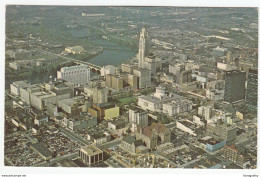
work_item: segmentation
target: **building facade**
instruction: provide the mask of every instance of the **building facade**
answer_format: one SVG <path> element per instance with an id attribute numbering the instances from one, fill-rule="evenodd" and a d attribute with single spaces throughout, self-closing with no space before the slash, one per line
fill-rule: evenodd
<path id="1" fill-rule="evenodd" d="M 241 154 L 240 152 L 242 152 L 234 146 L 228 146 L 226 144 L 222 151 L 222 155 L 225 159 L 241 166 L 243 166 L 244 162 L 244 158 Z"/>
<path id="2" fill-rule="evenodd" d="M 190 101 L 186 99 L 181 99 L 183 100 L 174 100 L 168 103 L 163 104 L 162 110 L 163 108 L 163 113 L 169 115 L 169 116 L 173 116 L 184 112 L 188 112 L 192 110 L 192 101 Z"/>
<path id="3" fill-rule="evenodd" d="M 136 108 L 134 109 L 129 109 L 129 123 L 131 127 L 131 131 L 135 132 L 137 131 L 137 127 L 147 127 L 148 125 L 148 113 L 146 111 Z"/>
<path id="4" fill-rule="evenodd" d="M 158 144 L 165 143 L 169 142 L 171 139 L 171 134 L 170 130 L 163 125 L 164 124 L 158 123 L 152 123 L 152 125 L 144 128 L 142 129 L 140 129 L 140 137 L 145 144 L 149 149 L 155 149 Z"/>
<path id="5" fill-rule="evenodd" d="M 246 74 L 245 72 L 236 70 L 232 70 L 230 71 L 226 71 L 225 78 L 225 85 L 224 100 L 225 102 L 232 103 L 246 99 L 245 98 L 245 90 Z"/>
<path id="6" fill-rule="evenodd" d="M 93 103 L 95 104 L 99 104 L 106 103 L 108 100 L 108 90 L 104 87 L 97 87 L 93 89 Z"/>
<path id="7" fill-rule="evenodd" d="M 134 72 L 134 76 L 135 74 L 138 78 L 138 84 L 137 88 L 140 89 L 144 88 L 151 87 L 151 71 L 149 70 L 143 69 L 140 69 L 132 71 Z"/>
<path id="8" fill-rule="evenodd" d="M 81 147 L 79 150 L 79 156 L 83 162 L 84 163 L 89 166 L 93 166 L 93 165 L 103 161 L 103 151 L 98 148 L 97 147 L 92 145 L 88 145 L 88 146 Z"/>
<path id="9" fill-rule="evenodd" d="M 257 111 L 257 99 L 258 93 L 257 95 L 258 89 L 258 85 L 257 87 L 258 81 L 258 72 L 257 70 L 249 69 L 248 73 L 247 82 L 246 101 L 245 99 L 246 108 L 250 111 L 256 113 Z"/>
<path id="10" fill-rule="evenodd" d="M 144 68 L 145 57 L 148 53 L 148 42 L 147 40 L 148 36 L 147 29 L 144 27 L 140 33 L 139 43 L 139 47 L 138 58 L 137 56 L 139 63 L 139 68 Z"/>
<path id="11" fill-rule="evenodd" d="M 65 67 L 61 68 L 61 71 L 57 71 L 57 78 L 60 79 L 65 80 L 74 84 L 86 85 L 87 84 L 90 82 L 90 69 L 88 67 L 84 66 L 72 66 L 70 67 Z"/>

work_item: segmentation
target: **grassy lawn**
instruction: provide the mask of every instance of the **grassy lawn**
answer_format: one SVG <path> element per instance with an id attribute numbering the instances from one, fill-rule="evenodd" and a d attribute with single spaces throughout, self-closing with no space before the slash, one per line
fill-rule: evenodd
<path id="1" fill-rule="evenodd" d="M 136 101 L 136 98 L 132 97 L 124 97 L 126 98 L 122 98 L 118 99 L 119 102 L 123 104 L 128 104 Z"/>

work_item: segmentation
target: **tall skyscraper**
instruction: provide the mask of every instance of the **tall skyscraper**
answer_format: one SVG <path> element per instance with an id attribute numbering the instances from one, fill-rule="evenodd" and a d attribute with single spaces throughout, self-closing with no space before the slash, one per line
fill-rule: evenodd
<path id="1" fill-rule="evenodd" d="M 72 66 L 70 67 L 65 67 L 61 68 L 61 71 L 57 71 L 57 78 L 60 79 L 65 80 L 74 84 L 78 84 L 83 85 L 88 84 L 90 81 L 90 69 L 86 66 Z"/>
<path id="2" fill-rule="evenodd" d="M 245 86 L 246 76 L 246 72 L 241 71 L 237 70 L 229 70 L 231 71 L 226 71 L 225 76 L 225 84 L 224 101 L 225 101 L 229 103 L 233 103 L 245 99 Z"/>
<path id="3" fill-rule="evenodd" d="M 139 50 L 137 58 L 139 62 L 138 69 L 134 70 L 133 69 L 134 76 L 135 74 L 138 78 L 138 83 L 139 83 L 137 87 L 139 89 L 149 87 L 151 86 L 151 75 L 153 71 L 155 75 L 156 70 L 156 66 L 154 61 L 154 57 L 148 57 L 148 34 L 146 28 L 147 27 L 143 27 L 141 33 L 140 32 L 139 46 Z"/>
<path id="4" fill-rule="evenodd" d="M 256 112 L 257 110 L 257 96 L 258 86 L 257 88 L 258 80 L 258 71 L 253 69 L 249 69 L 247 80 L 247 84 L 246 99 L 246 103 L 245 101 L 246 107 L 247 109 L 252 112 Z"/>
<path id="5" fill-rule="evenodd" d="M 139 68 L 144 68 L 145 56 L 147 56 L 148 52 L 148 40 L 147 42 L 148 34 L 146 28 L 147 27 L 143 27 L 141 33 L 140 32 L 139 47 L 138 57 L 139 63 Z"/>

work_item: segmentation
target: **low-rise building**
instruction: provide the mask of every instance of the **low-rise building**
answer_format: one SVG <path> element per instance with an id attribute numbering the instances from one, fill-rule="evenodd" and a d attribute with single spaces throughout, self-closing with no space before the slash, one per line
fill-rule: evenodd
<path id="1" fill-rule="evenodd" d="M 20 88 L 21 100 L 25 102 L 29 105 L 38 109 L 41 110 L 45 109 L 47 105 L 47 103 L 58 104 L 58 101 L 62 99 L 70 98 L 72 97 L 74 93 L 74 89 L 67 85 L 61 82 L 57 82 L 53 83 L 50 83 L 41 85 L 39 84 L 31 85 L 27 87 Z"/>
<path id="2" fill-rule="evenodd" d="M 233 125 L 226 124 L 225 125 L 221 119 L 218 119 L 217 122 L 212 122 L 207 124 L 207 133 L 210 137 L 211 136 L 217 140 L 222 141 L 226 141 L 226 144 L 229 145 L 234 145 L 235 142 L 237 137 L 237 127 Z"/>
<path id="3" fill-rule="evenodd" d="M 224 89 L 220 90 L 217 89 L 213 90 L 206 89 L 206 98 L 207 98 L 211 100 L 217 101 L 223 99 L 224 99 Z"/>
<path id="4" fill-rule="evenodd" d="M 194 115 L 193 116 L 193 122 L 199 126 L 201 127 L 205 127 L 206 125 L 206 120 Z"/>
<path id="5" fill-rule="evenodd" d="M 113 119 L 109 121 L 108 122 L 108 128 L 114 130 L 118 130 L 126 127 L 126 124 L 124 120 L 120 119 Z"/>
<path id="6" fill-rule="evenodd" d="M 87 103 L 84 98 L 83 96 L 78 96 L 70 98 L 66 99 L 63 99 L 58 101 L 58 107 L 62 109 L 65 112 L 69 114 L 77 114 L 81 112 L 86 112 L 87 110 Z"/>
<path id="7" fill-rule="evenodd" d="M 163 113 L 169 115 L 169 116 L 173 116 L 184 112 L 188 112 L 192 110 L 192 101 L 185 99 L 183 97 L 175 95 L 175 99 L 170 102 L 163 104 Z"/>
<path id="8" fill-rule="evenodd" d="M 102 132 L 88 132 L 87 135 L 87 140 L 88 140 L 92 141 L 94 145 L 98 146 L 108 142 L 111 140 L 111 135 L 106 132 L 100 131 Z"/>
<path id="9" fill-rule="evenodd" d="M 220 57 L 226 55 L 227 53 L 227 49 L 225 48 L 221 48 L 218 46 L 217 48 L 213 49 L 212 55 L 216 57 Z"/>
<path id="10" fill-rule="evenodd" d="M 177 128 L 194 136 L 197 136 L 196 132 L 195 128 L 196 130 L 196 124 L 186 119 L 185 120 L 181 120 L 176 122 L 176 128 Z"/>
<path id="11" fill-rule="evenodd" d="M 118 117 L 120 112 L 119 111 L 119 107 L 118 107 L 113 104 L 106 102 L 108 103 L 98 104 L 92 104 L 92 107 L 90 108 L 88 108 L 88 112 L 94 117 L 97 117 L 99 119 L 104 119 L 108 120 Z"/>
<path id="12" fill-rule="evenodd" d="M 104 119 L 106 120 L 110 120 L 119 116 L 120 115 L 119 108 L 120 107 L 111 107 L 113 108 L 109 108 L 105 109 L 105 114 Z"/>
<path id="13" fill-rule="evenodd" d="M 222 155 L 225 159 L 226 160 L 230 161 L 240 166 L 243 166 L 244 162 L 244 158 L 242 154 L 240 153 L 243 151 L 242 148 L 238 148 L 233 145 L 231 146 L 225 145 L 225 146 L 222 151 Z"/>
<path id="14" fill-rule="evenodd" d="M 95 117 L 89 116 L 86 114 L 80 113 L 82 114 L 77 115 L 73 115 L 73 114 L 66 117 L 65 116 L 63 121 L 64 125 L 68 127 L 69 129 L 74 130 L 83 129 L 93 127 L 97 125 L 97 118 Z"/>
<path id="15" fill-rule="evenodd" d="M 106 76 L 107 74 L 111 74 L 111 75 L 115 74 L 116 70 L 116 67 L 112 65 L 105 65 L 107 66 L 103 66 L 101 69 L 101 76 Z"/>
<path id="16" fill-rule="evenodd" d="M 66 47 L 65 50 L 67 53 L 78 54 L 80 54 L 84 52 L 85 51 L 83 47 L 81 46 L 75 46 L 71 47 Z"/>
<path id="17" fill-rule="evenodd" d="M 169 142 L 171 138 L 171 134 L 169 129 L 164 126 L 163 124 L 159 123 L 152 123 L 152 125 L 144 128 L 142 129 L 140 129 L 140 133 L 137 132 L 136 134 L 138 135 L 149 149 L 153 149 L 159 144 Z"/>
<path id="18" fill-rule="evenodd" d="M 162 144 L 157 147 L 157 152 L 164 157 L 169 157 L 173 155 L 177 155 L 181 153 L 181 152 L 185 152 L 190 148 L 186 145 L 182 145 L 177 147 L 173 147 L 175 146 L 171 143 L 170 142 Z"/>
<path id="19" fill-rule="evenodd" d="M 15 95 L 16 96 L 20 96 L 20 88 L 26 87 L 30 85 L 31 84 L 27 81 L 25 80 L 24 81 L 20 81 L 12 82 L 14 83 L 10 84 L 10 88 L 11 94 Z"/>
<path id="20" fill-rule="evenodd" d="M 149 110 L 153 112 L 161 112 L 163 107 L 163 104 L 172 101 L 177 96 L 174 94 L 170 96 L 167 96 L 165 93 L 165 88 L 163 87 L 157 87 L 155 93 L 151 95 L 143 95 L 138 97 L 138 106 L 145 110 Z"/>
<path id="21" fill-rule="evenodd" d="M 79 156 L 84 163 L 89 166 L 92 166 L 98 163 L 103 161 L 104 160 L 103 155 L 103 151 L 95 146 L 91 145 L 86 146 L 82 147 L 79 150 Z"/>
<path id="22" fill-rule="evenodd" d="M 198 109 L 198 115 L 202 116 L 203 117 L 207 120 L 211 119 L 212 115 L 212 107 L 208 106 L 200 106 Z"/>
<path id="23" fill-rule="evenodd" d="M 34 143 L 36 144 L 32 144 L 31 147 L 34 151 L 35 151 L 45 160 L 50 160 L 52 158 L 53 152 L 48 149 L 43 143 Z"/>
<path id="24" fill-rule="evenodd" d="M 129 135 L 124 136 L 121 142 L 121 146 L 122 148 L 127 150 L 128 151 L 133 152 L 131 153 L 136 153 L 136 150 L 138 146 L 142 146 L 143 144 L 142 140 L 141 139 L 137 140 L 135 136 L 132 136 L 128 134 Z"/>
<path id="25" fill-rule="evenodd" d="M 118 91 L 127 90 L 134 90 L 138 88 L 138 80 L 137 76 L 136 76 L 132 74 L 125 74 L 117 75 L 107 74 L 106 77 L 106 86 L 113 89 Z"/>
<path id="26" fill-rule="evenodd" d="M 44 123 L 47 123 L 48 121 L 48 117 L 46 116 L 37 116 L 34 120 L 34 124 L 38 125 L 39 126 Z"/>

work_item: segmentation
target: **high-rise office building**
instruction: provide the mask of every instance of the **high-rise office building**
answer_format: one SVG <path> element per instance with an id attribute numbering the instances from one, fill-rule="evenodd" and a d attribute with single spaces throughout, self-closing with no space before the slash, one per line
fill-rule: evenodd
<path id="1" fill-rule="evenodd" d="M 138 55 L 137 57 L 139 62 L 138 69 L 145 69 L 151 71 L 152 74 L 156 74 L 156 65 L 155 58 L 154 54 L 150 53 L 149 52 L 148 35 L 148 33 L 145 26 L 140 33 L 139 46 L 139 50 Z"/>
<path id="2" fill-rule="evenodd" d="M 93 89 L 93 103 L 95 104 L 99 104 L 106 103 L 108 99 L 108 91 L 107 89 L 103 87 L 104 88 L 100 87 L 97 87 Z"/>
<path id="3" fill-rule="evenodd" d="M 237 70 L 229 70 L 231 71 L 226 71 L 225 76 L 225 85 L 224 100 L 225 102 L 232 103 L 246 99 L 245 98 L 245 86 L 246 76 L 246 72 L 241 71 Z"/>
<path id="4" fill-rule="evenodd" d="M 147 40 L 148 34 L 146 28 L 147 27 L 143 27 L 141 33 L 140 32 L 139 47 L 138 57 L 139 63 L 139 68 L 144 68 L 145 57 L 148 53 L 148 44 L 147 46 L 148 42 Z"/>
<path id="5" fill-rule="evenodd" d="M 139 69 L 134 69 L 133 72 L 138 78 L 138 84 L 137 88 L 139 89 L 149 87 L 151 86 L 151 73 L 156 74 L 156 64 L 154 60 L 154 55 L 150 54 L 149 56 L 148 48 L 149 50 L 148 43 L 148 34 L 145 26 L 140 33 L 139 46 L 139 51 L 137 57 L 139 63 L 138 68 Z"/>
<path id="6" fill-rule="evenodd" d="M 151 71 L 143 69 L 138 69 L 140 70 L 134 70 L 134 76 L 135 74 L 138 78 L 138 84 L 137 88 L 139 89 L 149 87 L 151 86 Z"/>
<path id="7" fill-rule="evenodd" d="M 90 81 L 90 69 L 86 66 L 72 66 L 70 67 L 65 67 L 61 68 L 61 71 L 57 71 L 57 78 L 60 79 L 65 80 L 74 84 L 78 84 L 83 85 L 88 84 Z"/>
<path id="8" fill-rule="evenodd" d="M 258 75 L 257 77 L 258 71 L 253 69 L 249 69 L 248 73 L 247 82 L 246 100 L 245 102 L 246 106 L 247 109 L 252 112 L 256 112 L 257 110 L 257 96 L 258 86 L 257 88 L 258 80 Z"/>
<path id="9" fill-rule="evenodd" d="M 129 109 L 129 124 L 131 125 L 131 129 L 133 132 L 137 131 L 137 126 L 141 127 L 143 128 L 148 126 L 148 115 L 147 111 L 141 110 L 143 109 L 135 108 L 133 109 Z"/>

